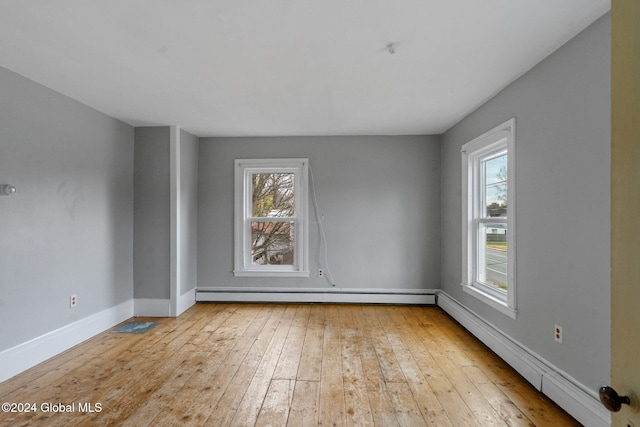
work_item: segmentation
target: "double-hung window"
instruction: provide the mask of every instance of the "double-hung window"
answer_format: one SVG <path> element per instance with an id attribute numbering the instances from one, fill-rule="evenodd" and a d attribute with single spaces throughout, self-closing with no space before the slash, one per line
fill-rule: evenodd
<path id="1" fill-rule="evenodd" d="M 514 318 L 516 314 L 515 261 L 515 229 L 514 158 L 515 119 L 512 119 L 462 146 L 463 261 L 462 284 L 464 290 L 504 313 Z"/>
<path id="2" fill-rule="evenodd" d="M 308 177 L 308 159 L 236 159 L 235 164 L 235 255 L 234 276 L 279 276 L 308 277 L 308 226 L 307 222 L 308 210 L 307 185 Z"/>

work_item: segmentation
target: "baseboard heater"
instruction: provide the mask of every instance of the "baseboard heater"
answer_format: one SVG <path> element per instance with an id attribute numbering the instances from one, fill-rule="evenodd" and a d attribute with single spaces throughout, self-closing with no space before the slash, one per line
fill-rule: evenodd
<path id="1" fill-rule="evenodd" d="M 280 288 L 219 288 L 196 288 L 196 302 L 286 302 L 309 303 L 351 303 L 374 304 L 407 304 L 436 305 L 438 289 L 411 290 L 361 289 L 302 289 Z"/>

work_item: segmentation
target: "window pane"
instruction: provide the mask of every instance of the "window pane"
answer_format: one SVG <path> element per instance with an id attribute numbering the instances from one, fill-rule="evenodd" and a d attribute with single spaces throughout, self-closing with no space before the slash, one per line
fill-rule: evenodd
<path id="1" fill-rule="evenodd" d="M 478 256 L 477 263 L 478 269 L 477 281 L 504 291 L 507 291 L 507 256 L 508 252 L 507 241 L 507 231 L 506 224 L 500 223 L 480 223 L 478 230 Z"/>
<path id="2" fill-rule="evenodd" d="M 485 217 L 503 217 L 507 216 L 507 153 L 502 155 L 482 161 L 483 181 L 483 204 L 486 208 Z"/>
<path id="3" fill-rule="evenodd" d="M 252 217 L 256 218 L 269 217 L 285 218 L 294 216 L 294 173 L 256 173 L 251 175 L 252 183 Z"/>
<path id="4" fill-rule="evenodd" d="M 252 240 L 251 256 L 253 265 L 294 265 L 294 221 L 278 222 L 273 222 L 251 222 Z"/>

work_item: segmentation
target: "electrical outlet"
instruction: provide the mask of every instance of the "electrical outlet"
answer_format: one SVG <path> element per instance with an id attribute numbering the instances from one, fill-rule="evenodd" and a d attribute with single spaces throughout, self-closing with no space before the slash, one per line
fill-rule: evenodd
<path id="1" fill-rule="evenodd" d="M 563 340 L 562 327 L 558 325 L 554 325 L 554 340 L 559 343 L 562 344 Z"/>
<path id="2" fill-rule="evenodd" d="M 324 270 L 322 269 L 318 269 L 318 271 L 317 276 L 321 278 L 324 277 Z"/>
<path id="3" fill-rule="evenodd" d="M 77 303 L 77 294 L 76 296 L 75 294 L 70 296 L 70 306 L 71 308 L 76 307 Z"/>

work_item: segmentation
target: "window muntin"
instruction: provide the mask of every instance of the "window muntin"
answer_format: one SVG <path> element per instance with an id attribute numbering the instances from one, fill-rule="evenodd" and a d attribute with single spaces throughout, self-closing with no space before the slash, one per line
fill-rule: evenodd
<path id="1" fill-rule="evenodd" d="M 236 164 L 236 196 L 235 259 L 234 276 L 289 276 L 308 277 L 307 232 L 307 159 L 237 159 Z"/>
<path id="2" fill-rule="evenodd" d="M 463 289 L 515 318 L 515 283 L 514 206 L 513 201 L 514 175 L 513 171 L 515 120 L 513 119 L 464 145 L 462 149 L 463 177 Z"/>

